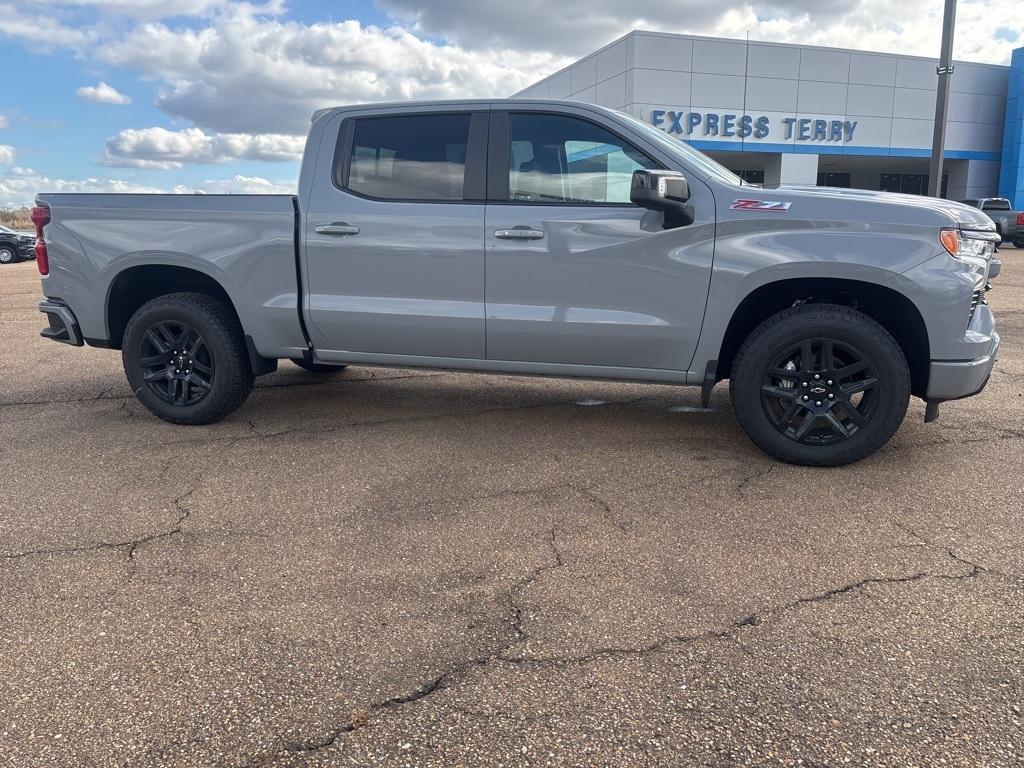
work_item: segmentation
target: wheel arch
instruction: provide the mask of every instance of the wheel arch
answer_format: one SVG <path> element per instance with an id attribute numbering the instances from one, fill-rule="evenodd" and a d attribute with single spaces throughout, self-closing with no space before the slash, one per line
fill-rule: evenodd
<path id="1" fill-rule="evenodd" d="M 182 292 L 200 293 L 221 301 L 235 316 L 241 326 L 241 319 L 232 299 L 221 283 L 208 274 L 192 267 L 162 264 L 143 264 L 126 268 L 117 274 L 109 284 L 104 310 L 107 332 L 107 342 L 111 348 L 121 349 L 125 329 L 129 320 L 142 305 L 160 296 Z"/>
<path id="2" fill-rule="evenodd" d="M 927 390 L 930 362 L 930 349 L 927 327 L 921 313 L 912 300 L 901 292 L 880 284 L 848 278 L 824 277 L 820 278 L 792 278 L 776 280 L 759 286 L 744 297 L 731 316 L 719 351 L 716 374 L 718 379 L 729 378 L 736 354 L 744 339 L 763 321 L 786 308 L 802 303 L 831 303 L 852 307 L 870 317 L 883 326 L 893 337 L 902 350 L 911 373 L 911 393 L 922 398 Z"/>

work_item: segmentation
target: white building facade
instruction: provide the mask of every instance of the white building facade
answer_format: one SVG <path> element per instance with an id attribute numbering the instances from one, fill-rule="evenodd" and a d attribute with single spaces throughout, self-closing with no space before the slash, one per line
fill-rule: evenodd
<path id="1" fill-rule="evenodd" d="M 937 82 L 935 59 L 828 48 L 635 31 L 522 91 L 516 96 L 584 101 L 623 110 L 704 151 L 749 181 L 770 186 L 793 183 L 851 187 L 923 194 L 927 189 Z M 1024 56 L 1016 52 L 1012 67 L 956 61 L 951 83 L 943 184 L 944 196 L 954 199 L 1003 195 L 1024 208 L 1024 172 L 1021 167 L 1024 93 Z"/>

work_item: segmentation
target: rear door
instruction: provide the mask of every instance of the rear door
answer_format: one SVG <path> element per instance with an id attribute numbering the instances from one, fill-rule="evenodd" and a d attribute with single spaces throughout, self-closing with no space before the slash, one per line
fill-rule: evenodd
<path id="1" fill-rule="evenodd" d="M 479 359 L 484 357 L 484 267 L 483 242 L 487 113 L 463 108 L 420 113 L 368 114 L 346 117 L 328 136 L 337 136 L 337 145 L 321 146 L 317 178 L 305 219 L 308 318 L 319 353 L 331 358 L 331 350 L 367 360 L 373 355 Z M 333 164 L 333 173 L 318 173 Z"/>
<path id="2" fill-rule="evenodd" d="M 696 219 L 690 226 L 665 230 L 661 214 L 639 208 L 628 201 L 633 170 L 662 167 L 657 160 L 617 132 L 579 113 L 539 110 L 492 112 L 486 230 L 487 359 L 619 368 L 686 371 L 696 348 L 709 285 L 714 237 L 714 201 L 709 188 L 697 179 L 690 178 Z"/>

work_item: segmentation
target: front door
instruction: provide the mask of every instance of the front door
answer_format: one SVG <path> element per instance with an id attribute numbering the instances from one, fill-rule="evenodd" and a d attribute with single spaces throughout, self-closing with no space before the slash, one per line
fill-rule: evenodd
<path id="1" fill-rule="evenodd" d="M 490 187 L 486 218 L 487 359 L 635 369 L 687 370 L 696 349 L 709 286 L 714 234 L 714 202 L 709 189 L 696 179 L 690 179 L 696 216 L 693 225 L 664 230 L 660 214 L 639 208 L 628 201 L 633 170 L 661 167 L 628 141 L 579 115 L 539 112 L 492 113 Z"/>
<path id="2" fill-rule="evenodd" d="M 370 360 L 370 355 L 481 359 L 484 355 L 484 160 L 487 136 L 487 114 L 454 111 L 425 114 L 374 115 L 348 118 L 340 125 L 335 161 L 334 179 L 319 183 L 305 215 L 308 319 L 319 353 L 331 359 L 339 359 L 336 352 L 351 353 L 352 359 Z"/>

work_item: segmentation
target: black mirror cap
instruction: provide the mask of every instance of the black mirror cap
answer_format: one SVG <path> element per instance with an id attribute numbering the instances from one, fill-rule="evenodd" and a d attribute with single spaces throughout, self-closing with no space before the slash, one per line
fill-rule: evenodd
<path id="1" fill-rule="evenodd" d="M 630 198 L 632 203 L 648 209 L 662 212 L 664 216 L 664 227 L 668 228 L 687 225 L 693 222 L 693 209 L 689 203 L 690 191 L 688 182 L 681 172 L 670 170 L 635 170 L 632 176 Z"/>

